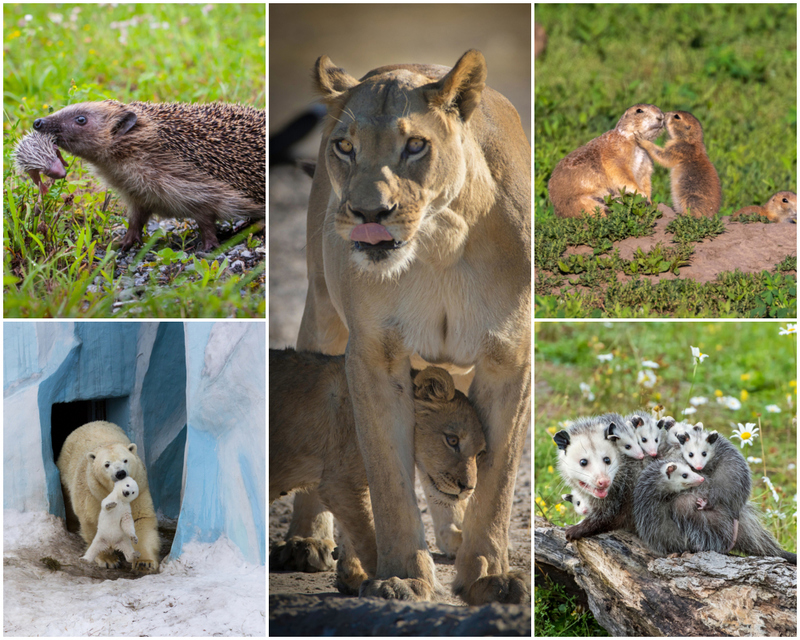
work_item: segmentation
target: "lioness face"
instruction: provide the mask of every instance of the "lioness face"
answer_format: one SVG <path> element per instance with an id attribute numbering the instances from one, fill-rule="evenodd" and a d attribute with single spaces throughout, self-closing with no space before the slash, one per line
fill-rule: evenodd
<path id="1" fill-rule="evenodd" d="M 421 481 L 438 500 L 444 503 L 452 504 L 470 498 L 476 486 L 478 474 L 477 468 L 479 457 L 485 452 L 486 446 L 484 435 L 475 410 L 463 394 L 456 392 L 454 398 L 446 403 L 439 403 L 434 411 L 429 403 L 416 401 L 415 458 L 421 473 Z"/>
<path id="2" fill-rule="evenodd" d="M 328 216 L 333 216 L 333 231 L 348 243 L 352 260 L 363 270 L 385 277 L 399 275 L 413 262 L 421 243 L 433 244 L 436 219 L 460 193 L 465 183 L 471 142 L 464 129 L 479 102 L 485 76 L 485 64 L 481 55 L 474 52 L 465 55 L 448 74 L 444 68 L 426 67 L 424 72 L 415 68 L 387 67 L 373 71 L 361 81 L 353 79 L 323 56 L 316 64 L 317 84 L 328 105 L 330 120 L 324 158 L 333 194 L 328 205 Z M 436 246 L 425 246 L 435 254 Z"/>

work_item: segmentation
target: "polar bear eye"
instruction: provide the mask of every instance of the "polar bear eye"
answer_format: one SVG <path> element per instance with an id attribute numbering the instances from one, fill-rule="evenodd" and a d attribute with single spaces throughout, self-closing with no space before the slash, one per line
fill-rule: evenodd
<path id="1" fill-rule="evenodd" d="M 408 154 L 413 155 L 420 153 L 424 149 L 426 144 L 425 140 L 418 138 L 410 138 L 406 145 L 406 150 Z"/>
<path id="2" fill-rule="evenodd" d="M 128 462 L 127 458 L 126 460 L 125 458 L 123 461 L 124 464 L 127 464 Z"/>
<path id="3" fill-rule="evenodd" d="M 110 467 L 110 463 L 108 462 L 105 463 L 105 468 L 109 468 Z"/>

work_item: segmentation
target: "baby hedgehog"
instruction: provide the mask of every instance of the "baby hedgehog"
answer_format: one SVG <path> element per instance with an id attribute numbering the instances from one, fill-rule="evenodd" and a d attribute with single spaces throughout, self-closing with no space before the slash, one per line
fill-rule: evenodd
<path id="1" fill-rule="evenodd" d="M 34 122 L 34 128 L 40 133 L 53 135 L 59 147 L 88 161 L 98 175 L 117 191 L 128 206 L 129 228 L 120 245 L 123 251 L 142 241 L 142 229 L 152 213 L 162 217 L 193 218 L 200 229 L 203 250 L 219 246 L 214 220 L 244 217 L 264 219 L 266 215 L 266 124 L 264 111 L 240 105 L 220 103 L 200 104 L 132 102 L 128 104 L 107 100 L 75 104 Z"/>
<path id="2" fill-rule="evenodd" d="M 55 179 L 65 178 L 66 174 L 65 169 L 67 165 L 55 144 L 55 137 L 51 135 L 33 132 L 22 138 L 15 148 L 14 154 L 16 165 L 20 173 L 28 174 L 39 189 L 42 196 L 49 190 L 40 177 L 40 173 Z"/>

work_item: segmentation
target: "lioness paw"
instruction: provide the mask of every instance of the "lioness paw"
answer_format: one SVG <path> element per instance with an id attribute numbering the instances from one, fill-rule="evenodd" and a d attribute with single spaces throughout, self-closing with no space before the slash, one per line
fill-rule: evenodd
<path id="1" fill-rule="evenodd" d="M 372 579 L 366 580 L 362 583 L 359 592 L 359 597 L 374 597 L 386 599 L 393 599 L 415 601 L 427 601 L 432 599 L 434 594 L 432 587 L 422 580 L 414 579 L 402 579 L 393 577 L 385 580 Z"/>
<path id="2" fill-rule="evenodd" d="M 505 574 L 488 575 L 481 578 L 465 589 L 460 590 L 456 595 L 462 598 L 468 605 L 473 606 L 495 602 L 503 604 L 527 604 L 531 603 L 530 590 L 530 576 L 522 572 L 512 572 Z"/>
<path id="3" fill-rule="evenodd" d="M 334 570 L 336 563 L 332 553 L 336 545 L 334 540 L 310 538 L 302 538 L 295 536 L 286 541 L 277 542 L 272 548 L 270 554 L 270 571 L 285 571 L 318 572 Z"/>

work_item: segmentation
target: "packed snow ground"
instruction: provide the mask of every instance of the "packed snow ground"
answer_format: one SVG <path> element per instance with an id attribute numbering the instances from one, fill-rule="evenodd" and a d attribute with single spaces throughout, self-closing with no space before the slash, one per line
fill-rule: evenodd
<path id="1" fill-rule="evenodd" d="M 108 571 L 109 579 L 74 574 L 83 572 L 80 557 L 85 546 L 79 536 L 67 532 L 62 520 L 46 513 L 25 513 L 5 509 L 3 526 L 4 532 L 4 636 L 266 636 L 266 567 L 247 564 L 236 546 L 224 537 L 212 544 L 192 543 L 185 545 L 182 557 L 161 565 L 161 573 L 134 578 L 120 571 L 89 570 L 99 576 Z M 64 565 L 61 570 L 51 571 L 40 560 L 49 556 Z"/>

